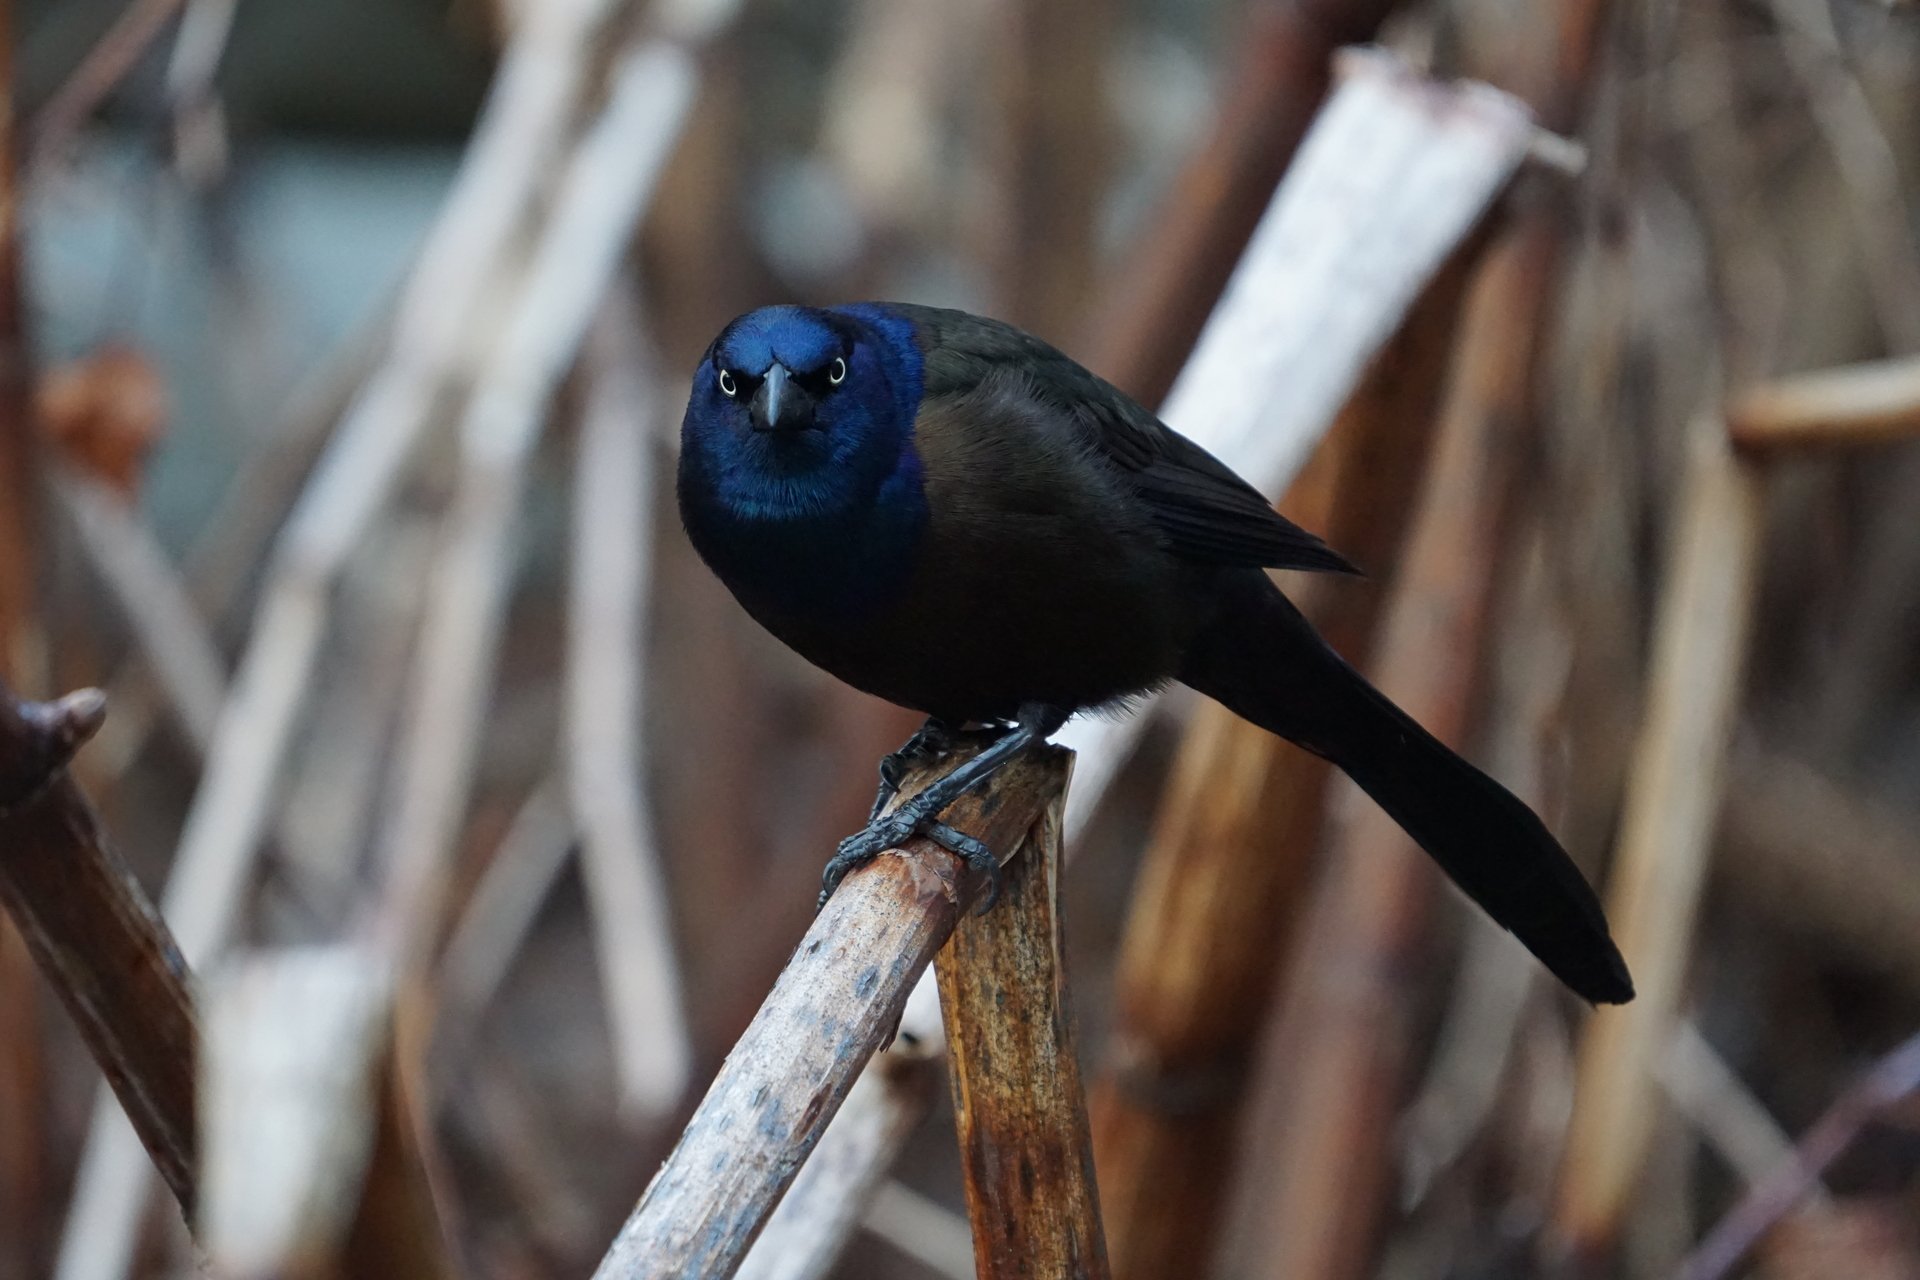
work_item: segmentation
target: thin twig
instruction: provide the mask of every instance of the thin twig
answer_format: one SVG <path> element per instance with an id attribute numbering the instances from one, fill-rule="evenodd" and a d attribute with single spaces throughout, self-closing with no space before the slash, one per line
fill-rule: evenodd
<path id="1" fill-rule="evenodd" d="M 1729 1273 L 1768 1230 L 1816 1187 L 1822 1174 L 1848 1148 L 1861 1130 L 1886 1108 L 1920 1090 L 1920 1036 L 1914 1036 L 1887 1054 L 1860 1081 L 1843 1093 L 1803 1135 L 1791 1160 L 1750 1192 L 1707 1236 L 1677 1272 L 1679 1280 L 1718 1280 Z"/>
<path id="2" fill-rule="evenodd" d="M 81 128 L 135 68 L 183 4 L 183 0 L 132 0 L 31 120 L 31 168 L 38 169 L 63 154 Z"/>
<path id="3" fill-rule="evenodd" d="M 698 1276 L 719 1280 L 735 1274 L 752 1240 L 813 1149 L 870 1057 L 890 1038 L 916 979 L 948 936 L 977 888 L 959 860 L 926 840 L 915 840 L 849 877 L 820 912 L 755 1018 L 735 1046 L 676 1146 L 594 1273 L 597 1280 Z M 982 793 L 961 797 L 944 820 L 999 850 L 1012 849 L 1064 785 L 1069 756 L 1055 747 L 1021 756 L 993 779 Z M 908 794 L 927 784 L 938 768 L 909 778 Z"/>
<path id="4" fill-rule="evenodd" d="M 464 1057 L 481 1014 L 492 1000 L 565 866 L 573 847 L 575 830 L 564 784 L 556 778 L 539 783 L 518 810 L 473 893 L 443 953 L 438 972 L 438 1006 L 434 1028 L 436 1060 L 456 1062 Z"/>
<path id="5" fill-rule="evenodd" d="M 1795 1155 L 1792 1141 L 1692 1021 L 1682 1019 L 1655 1067 L 1657 1079 L 1680 1112 L 1689 1118 L 1738 1175 L 1754 1186 Z M 1831 1203 L 1827 1191 L 1816 1181 L 1806 1191 L 1807 1200 L 1817 1204 Z"/>
<path id="6" fill-rule="evenodd" d="M 79 534 L 81 542 L 124 615 L 166 695 L 166 701 L 191 743 L 203 752 L 210 741 L 226 690 L 225 661 L 167 556 L 145 524 L 100 483 L 78 474 L 56 475 L 53 491 Z"/>

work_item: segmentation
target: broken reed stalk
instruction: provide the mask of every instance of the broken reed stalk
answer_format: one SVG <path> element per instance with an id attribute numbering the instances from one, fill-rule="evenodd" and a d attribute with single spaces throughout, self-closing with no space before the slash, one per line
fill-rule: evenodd
<path id="1" fill-rule="evenodd" d="M 1369 41 L 1395 5 L 1394 0 L 1337 0 L 1333 4 L 1300 0 L 1258 0 L 1237 46 L 1241 51 L 1211 135 L 1168 189 L 1170 193 L 1136 255 L 1097 314 L 1107 318 L 1091 337 L 1089 365 L 1146 405 L 1158 404 L 1173 384 L 1270 204 L 1271 197 L 1332 86 L 1335 49 Z"/>
<path id="2" fill-rule="evenodd" d="M 891 1036 L 917 977 L 948 938 L 978 888 L 959 859 L 922 838 L 850 875 L 822 909 L 696 1110 L 688 1126 L 595 1272 L 596 1280 L 731 1276 L 871 1057 Z M 948 810 L 944 820 L 998 850 L 1017 849 L 1038 817 L 1064 791 L 1070 755 L 1056 747 L 1028 752 Z M 955 761 L 913 772 L 902 795 L 915 793 Z"/>
<path id="3" fill-rule="evenodd" d="M 82 690 L 53 703 L 20 702 L 0 686 L 0 896 L 44 976 L 74 1019 L 109 1085 L 183 1210 L 191 1213 L 195 1198 L 194 1068 L 197 1035 L 184 962 L 158 913 L 105 840 L 97 818 L 66 773 L 67 762 L 104 718 L 104 700 L 96 690 Z"/>
<path id="4" fill-rule="evenodd" d="M 996 909 L 961 921 L 934 961 L 947 1033 L 950 1075 L 978 1280 L 1011 1280 L 1034 1276 L 1105 1280 L 1110 1274 L 1095 1181 L 1092 1142 L 1072 1031 L 1059 914 L 1063 796 L 1056 795 L 1031 830 L 1023 850 L 1010 864 Z"/>
<path id="5" fill-rule="evenodd" d="M 1581 1043 L 1574 1108 L 1554 1218 L 1558 1247 L 1583 1264 L 1607 1257 L 1633 1199 L 1659 1111 L 1655 1078 L 1658 1061 L 1676 1027 L 1692 943 L 1692 933 L 1720 803 L 1720 788 L 1750 636 L 1762 524 L 1761 477 L 1752 463 L 1731 452 L 1717 422 L 1702 427 L 1679 498 L 1677 532 L 1656 614 L 1646 704 L 1624 798 L 1620 834 L 1605 895 L 1607 916 L 1637 986 L 1632 1004 L 1597 1011 Z"/>
<path id="6" fill-rule="evenodd" d="M 1198 708 L 1176 760 L 1137 884 L 1116 966 L 1115 1019 L 1093 1100 L 1097 1154 L 1115 1273 L 1123 1277 L 1155 1277 L 1203 1267 L 1212 1250 L 1238 1131 L 1245 1081 L 1318 845 L 1329 766 L 1213 703 Z M 1456 253 L 1372 368 L 1308 466 L 1278 505 L 1293 519 L 1318 532 L 1369 572 L 1370 584 L 1307 580 L 1295 600 L 1339 651 L 1364 655 L 1414 506 L 1465 288 L 1477 258 L 1477 241 Z"/>

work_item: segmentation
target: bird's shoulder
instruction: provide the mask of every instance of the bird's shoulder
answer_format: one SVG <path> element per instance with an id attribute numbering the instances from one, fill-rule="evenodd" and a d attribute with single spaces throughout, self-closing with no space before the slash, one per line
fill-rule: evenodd
<path id="1" fill-rule="evenodd" d="M 1072 442 L 1117 471 L 1147 507 L 1171 550 L 1182 557 L 1211 563 L 1348 572 L 1353 567 L 1317 537 L 1282 517 L 1258 490 L 1201 447 L 1171 429 L 1135 400 L 1046 342 L 1007 323 L 955 310 L 889 303 L 893 312 L 913 325 L 922 357 L 923 411 L 951 421 L 955 404 L 1003 401 L 1012 393 L 1025 402 L 1015 419 Z"/>

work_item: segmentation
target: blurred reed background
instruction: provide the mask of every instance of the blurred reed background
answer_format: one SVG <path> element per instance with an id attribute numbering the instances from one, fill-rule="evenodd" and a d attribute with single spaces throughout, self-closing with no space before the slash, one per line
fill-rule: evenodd
<path id="1" fill-rule="evenodd" d="M 1 182 L 0 487 L 0 623 L 10 684 L 34 696 L 98 684 L 110 713 L 74 772 L 198 970 L 208 1030 L 375 1076 L 350 1105 L 387 1107 L 374 1184 L 430 1202 L 344 1275 L 587 1275 L 808 923 L 821 862 L 866 813 L 874 762 L 916 723 L 807 667 L 754 627 L 695 560 L 672 512 L 671 462 L 687 372 L 724 320 L 765 301 L 892 297 L 967 307 L 1026 325 L 1151 402 L 1166 392 L 1325 85 L 1331 49 L 1376 38 L 1438 76 L 1485 79 L 1588 148 L 1578 176 L 1530 171 L 1432 286 L 1389 353 L 1406 376 L 1365 450 L 1317 522 L 1374 574 L 1340 585 L 1334 634 L 1538 806 L 1598 884 L 1617 872 L 1635 743 L 1732 681 L 1726 769 L 1675 744 L 1654 787 L 1709 825 L 1703 860 L 1656 839 L 1628 933 L 1654 1040 L 1595 1047 L 1589 1016 L 1338 793 L 1319 824 L 1320 777 L 1183 698 L 1164 704 L 1081 840 L 1066 886 L 1070 971 L 1116 1276 L 1666 1276 L 1920 1018 L 1920 441 L 1768 454 L 1755 545 L 1720 528 L 1688 459 L 1783 375 L 1920 353 L 1920 9 L 1876 0 L 1213 0 L 841 0 L 828 4 L 591 0 L 31 0 L 11 6 L 11 168 Z M 98 1073 L 11 932 L 0 935 L 0 1277 L 192 1275 L 186 1231 L 97 1103 Z M 1762 1277 L 1920 1277 L 1920 1108 L 1893 1075 L 1874 1106 L 1841 1116 L 1842 1153 L 1742 1266 Z M 887 1280 L 971 1274 L 950 1113 L 942 1092 L 833 1275 Z M 1468 497 L 1491 529 L 1398 549 L 1454 423 L 1490 423 L 1499 473 Z M 391 984 L 326 948 L 314 973 L 217 972 L 223 950 L 376 938 L 401 960 Z M 1245 908 L 1181 923 L 1167 904 L 1186 858 L 1228 894 L 1256 862 Z M 1702 663 L 1653 682 L 1659 602 L 1684 568 L 1702 585 L 1662 627 Z M 1439 591 L 1429 622 L 1377 618 L 1400 588 Z M 236 1112 L 221 1143 L 299 1146 Z M 1920 370 L 1890 370 L 1911 427 Z M 1444 588 L 1449 546 L 1470 556 L 1462 595 Z"/>

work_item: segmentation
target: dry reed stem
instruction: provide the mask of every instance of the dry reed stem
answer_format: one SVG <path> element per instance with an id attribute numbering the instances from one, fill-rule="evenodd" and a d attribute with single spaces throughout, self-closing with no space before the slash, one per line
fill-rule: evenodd
<path id="1" fill-rule="evenodd" d="M 1332 86 L 1335 49 L 1370 40 L 1395 5 L 1393 0 L 1260 0 L 1252 10 L 1212 133 L 1178 176 L 1136 254 L 1097 314 L 1105 318 L 1090 340 L 1091 365 L 1144 404 L 1153 405 L 1163 398 L 1188 358 L 1269 204 L 1273 193 Z"/>
<path id="2" fill-rule="evenodd" d="M 536 7 L 509 45 L 464 163 L 403 293 L 388 357 L 354 399 L 280 535 L 249 640 L 239 664 L 181 838 L 163 908 L 190 962 L 216 954 L 232 931 L 294 725 L 313 675 L 331 608 L 330 593 L 349 555 L 392 490 L 431 420 L 432 408 L 465 367 L 489 309 L 481 305 L 511 258 L 508 247 L 546 192 L 550 167 L 586 94 L 595 43 L 624 7 L 618 0 L 570 0 Z M 89 1138 L 62 1248 L 61 1280 L 114 1280 L 128 1270 L 144 1192 L 123 1133 Z"/>
<path id="3" fill-rule="evenodd" d="M 947 938 L 978 888 L 957 857 L 919 838 L 848 877 L 821 911 L 693 1115 L 684 1133 L 596 1270 L 596 1280 L 731 1276 L 872 1055 L 891 1037 L 915 981 Z M 1070 756 L 1056 747 L 1025 753 L 978 792 L 960 798 L 944 819 L 997 850 L 1016 849 L 1039 814 L 1064 788 Z M 924 786 L 951 762 L 911 775 L 905 795 Z"/>
<path id="4" fill-rule="evenodd" d="M 1317 848 L 1329 766 L 1210 703 L 1196 711 L 1174 765 L 1139 878 L 1116 965 L 1115 1021 L 1092 1106 L 1114 1272 L 1123 1277 L 1165 1276 L 1209 1257 L 1229 1173 L 1246 1075 Z M 1363 654 L 1418 491 L 1441 385 L 1475 252 L 1463 248 L 1435 280 L 1396 340 L 1383 351 L 1317 452 L 1278 505 L 1368 569 L 1370 584 L 1306 580 L 1296 599 L 1338 649 Z"/>
<path id="5" fill-rule="evenodd" d="M 1755 452 L 1894 443 L 1920 435 L 1920 356 L 1857 364 L 1791 376 L 1752 388 L 1732 398 L 1726 412 L 1729 434 L 1738 448 Z"/>
<path id="6" fill-rule="evenodd" d="M 1562 1245 L 1584 1260 L 1605 1257 L 1623 1224 L 1659 1114 L 1653 1071 L 1679 1017 L 1698 904 L 1720 800 L 1719 789 L 1748 647 L 1761 527 L 1760 479 L 1752 465 L 1731 453 L 1719 431 L 1709 429 L 1696 444 L 1679 502 L 1677 535 L 1655 621 L 1647 700 L 1628 781 L 1620 833 L 1607 889 L 1607 913 L 1639 992 L 1631 1005 L 1597 1011 L 1582 1041 L 1575 1107 L 1554 1222 Z"/>
<path id="7" fill-rule="evenodd" d="M 442 954 L 436 973 L 433 1060 L 451 1066 L 464 1060 L 481 1016 L 492 1000 L 572 854 L 576 829 L 563 782 L 550 778 L 539 783 L 518 809 L 468 900 Z"/>
<path id="8" fill-rule="evenodd" d="M 996 910 L 960 921 L 950 942 L 934 959 L 948 1039 L 948 1058 L 977 1273 L 981 1280 L 1050 1277 L 1102 1280 L 1110 1275 L 1094 1175 L 1093 1149 L 1072 1031 L 1059 914 L 1063 797 L 1056 796 L 1032 828 L 1023 853 L 1011 862 Z"/>
<path id="9" fill-rule="evenodd" d="M 1536 132 L 1519 102 L 1478 84 L 1436 85 L 1385 52 L 1353 50 L 1341 55 L 1337 91 L 1321 112 L 1255 231 L 1162 410 L 1165 421 L 1267 492 L 1282 489 L 1293 479 L 1382 345 L 1397 331 L 1409 307 L 1526 157 Z M 1135 743 L 1147 718 L 1139 714 L 1122 721 L 1082 717 L 1057 738 L 1081 756 L 1067 823 L 1071 842 Z"/>
<path id="10" fill-rule="evenodd" d="M 182 1208 L 190 1213 L 194 1200 L 194 1069 L 196 1032 L 183 961 L 157 912 L 106 842 L 97 817 L 65 773 L 67 761 L 100 724 L 105 702 L 96 690 L 84 690 L 50 704 L 20 702 L 0 686 L 0 896 L 47 981 L 72 1015 L 114 1094 Z"/>
<path id="11" fill-rule="evenodd" d="M 1663 1091 L 1729 1165 L 1750 1186 L 1757 1185 L 1794 1157 L 1794 1143 L 1692 1021 L 1680 1021 L 1654 1068 Z M 1804 1194 L 1809 1204 L 1828 1205 L 1832 1202 L 1824 1187 L 1814 1178 Z"/>
<path id="12" fill-rule="evenodd" d="M 639 732 L 645 706 L 643 678 L 653 546 L 650 496 L 656 492 L 657 447 L 653 419 L 660 397 L 648 342 L 631 296 L 616 290 L 603 310 L 589 348 L 593 380 L 577 443 L 567 686 L 568 772 L 623 1110 L 645 1118 L 675 1107 L 686 1087 L 691 1055 L 670 913 L 651 806 L 643 789 L 648 776 Z"/>

